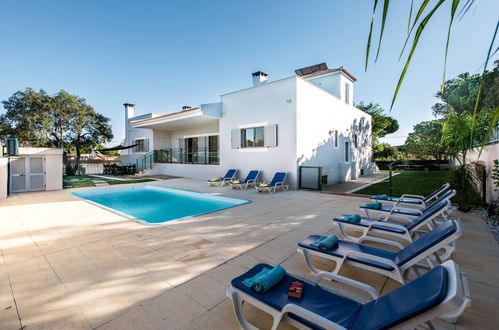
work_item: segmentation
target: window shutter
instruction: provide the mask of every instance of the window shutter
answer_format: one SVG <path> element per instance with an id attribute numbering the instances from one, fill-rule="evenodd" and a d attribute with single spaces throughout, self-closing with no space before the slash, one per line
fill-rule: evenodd
<path id="1" fill-rule="evenodd" d="M 239 129 L 232 129 L 231 132 L 231 145 L 232 149 L 237 149 L 241 147 L 241 130 Z"/>
<path id="2" fill-rule="evenodd" d="M 144 145 L 143 150 L 145 152 L 149 152 L 149 139 L 144 139 L 143 141 Z"/>
<path id="3" fill-rule="evenodd" d="M 269 125 L 264 127 L 264 146 L 267 147 L 275 147 L 278 145 L 277 126 L 277 125 L 273 124 L 275 125 Z"/>

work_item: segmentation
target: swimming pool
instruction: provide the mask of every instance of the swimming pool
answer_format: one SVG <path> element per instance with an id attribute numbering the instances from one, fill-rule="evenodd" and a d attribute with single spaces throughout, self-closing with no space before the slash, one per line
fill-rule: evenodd
<path id="1" fill-rule="evenodd" d="M 148 224 L 160 224 L 166 222 L 204 214 L 249 203 L 251 202 L 246 200 L 213 195 L 202 193 L 162 187 L 147 185 L 142 186 L 125 187 L 77 192 L 73 192 L 73 195 L 118 213 L 126 217 Z"/>

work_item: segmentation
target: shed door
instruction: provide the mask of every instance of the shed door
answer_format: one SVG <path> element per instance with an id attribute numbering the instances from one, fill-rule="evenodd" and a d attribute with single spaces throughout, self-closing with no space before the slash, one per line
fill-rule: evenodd
<path id="1" fill-rule="evenodd" d="M 13 192 L 36 191 L 45 189 L 45 178 L 44 157 L 20 157 L 12 160 L 10 163 L 10 191 Z"/>
<path id="2" fill-rule="evenodd" d="M 29 157 L 29 190 L 32 191 L 40 190 L 44 190 L 44 157 Z"/>
<path id="3" fill-rule="evenodd" d="M 26 191 L 27 189 L 26 163 L 26 157 L 20 157 L 10 161 L 10 192 L 19 192 Z"/>

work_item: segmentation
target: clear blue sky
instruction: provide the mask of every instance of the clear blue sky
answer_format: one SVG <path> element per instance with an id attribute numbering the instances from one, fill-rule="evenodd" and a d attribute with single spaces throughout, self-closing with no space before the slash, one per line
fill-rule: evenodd
<path id="1" fill-rule="evenodd" d="M 54 93 L 61 89 L 82 96 L 99 112 L 111 118 L 116 144 L 123 138 L 124 117 L 122 103 L 127 102 L 136 103 L 136 113 L 156 112 L 163 113 L 178 111 L 182 105 L 194 105 L 218 101 L 218 95 L 250 86 L 252 72 L 259 70 L 267 72 L 271 81 L 292 75 L 297 68 L 324 62 L 331 67 L 344 66 L 357 77 L 354 101 L 377 102 L 387 109 L 402 66 L 397 60 L 406 32 L 409 1 L 393 1 L 378 63 L 371 65 L 368 71 L 364 72 L 364 56 L 372 6 L 372 1 L 331 0 L 327 1 L 259 1 L 41 1 L 4 1 L 0 6 L 0 100 L 4 100 L 17 90 L 30 87 Z M 439 20 L 428 25 L 428 31 L 422 39 L 392 114 L 401 124 L 400 130 L 385 141 L 395 144 L 401 143 L 414 124 L 432 119 L 430 107 L 437 101 L 434 97 L 442 78 L 443 52 L 450 3 L 438 14 Z M 495 0 L 480 0 L 464 19 L 454 25 L 447 70 L 449 79 L 462 72 L 479 72 L 499 14 L 499 2 Z"/>

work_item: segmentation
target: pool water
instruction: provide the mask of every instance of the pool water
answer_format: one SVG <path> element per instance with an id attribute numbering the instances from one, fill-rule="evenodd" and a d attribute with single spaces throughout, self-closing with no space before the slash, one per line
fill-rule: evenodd
<path id="1" fill-rule="evenodd" d="M 204 214 L 249 203 L 251 202 L 247 200 L 212 195 L 204 193 L 195 192 L 148 185 L 142 186 L 126 187 L 96 190 L 91 190 L 79 192 L 73 192 L 73 195 L 111 210 L 132 219 L 151 224 L 158 224 L 166 222 Z"/>

